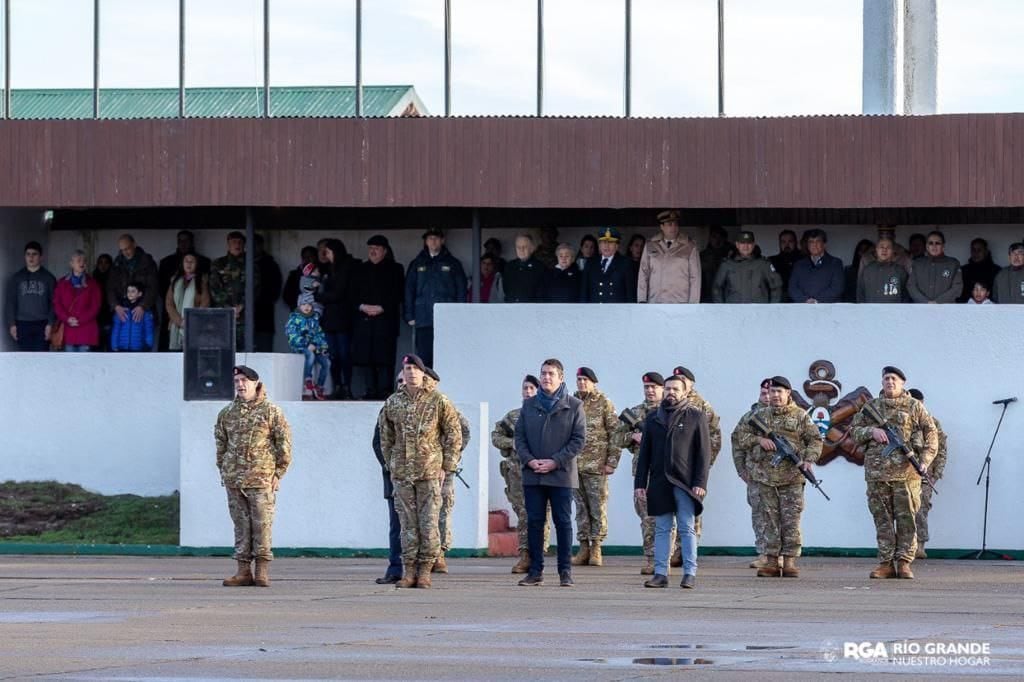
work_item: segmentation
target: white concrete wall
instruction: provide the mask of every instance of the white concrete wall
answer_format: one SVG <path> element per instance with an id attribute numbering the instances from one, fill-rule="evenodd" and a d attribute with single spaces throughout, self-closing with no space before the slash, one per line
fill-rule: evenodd
<path id="1" fill-rule="evenodd" d="M 969 548 L 980 545 L 984 489 L 974 484 L 1000 412 L 990 401 L 1024 393 L 1024 366 L 1020 361 L 1020 331 L 1024 322 L 1024 306 L 882 306 L 839 304 L 831 305 L 640 306 L 437 306 L 436 366 L 452 399 L 488 402 L 493 422 L 519 403 L 519 384 L 525 372 L 536 373 L 543 358 L 560 357 L 571 375 L 579 364 L 594 368 L 601 386 L 619 409 L 642 401 L 640 377 L 647 369 L 665 372 L 682 363 L 697 373 L 697 387 L 721 415 L 725 445 L 710 479 L 703 543 L 708 546 L 748 546 L 753 542 L 744 487 L 733 469 L 728 438 L 737 421 L 756 398 L 761 377 L 783 373 L 798 387 L 806 379 L 810 363 L 821 358 L 833 361 L 845 391 L 864 385 L 877 394 L 883 364 L 902 366 L 949 434 L 949 461 L 931 517 L 932 547 Z M 873 547 L 874 529 L 866 504 L 862 469 L 840 459 L 818 470 L 832 503 L 809 488 L 803 526 L 806 546 Z M 1024 461 L 1019 456 L 1019 443 L 1024 437 L 1024 402 L 1010 406 L 995 447 L 988 546 L 1010 549 L 1024 549 L 1024 538 L 1015 514 L 1024 502 Z M 633 511 L 628 452 L 611 483 L 609 545 L 639 545 L 638 521 Z M 506 507 L 497 466 L 491 466 L 491 507 Z M 492 448 L 492 465 L 500 455 Z"/>
<path id="2" fill-rule="evenodd" d="M 4 379 L 0 410 L 0 430 L 4 435 L 3 455 L 0 459 L 0 480 L 51 480 L 79 484 L 90 490 L 106 494 L 165 495 L 179 489 L 180 421 L 182 406 L 182 355 L 167 353 L 46 353 L 0 353 L 0 374 Z M 298 400 L 301 394 L 302 358 L 296 355 L 252 354 L 244 359 L 264 377 L 269 393 L 274 400 Z M 225 403 L 201 403 L 212 410 Z"/>
<path id="3" fill-rule="evenodd" d="M 281 404 L 293 433 L 293 465 L 283 480 L 278 497 L 274 533 L 275 547 L 318 547 L 379 548 L 388 546 L 388 518 L 379 465 L 370 446 L 381 403 L 317 403 L 287 402 Z M 221 404 L 192 402 L 181 409 L 181 544 L 188 547 L 232 546 L 232 527 L 215 462 L 213 427 Z M 456 501 L 453 530 L 455 548 L 485 548 L 487 544 L 487 452 L 488 440 L 484 431 L 490 420 L 487 405 L 462 403 L 456 406 L 468 419 L 472 428 L 472 440 L 463 457 L 463 476 L 471 486 L 469 490 L 456 481 Z"/>

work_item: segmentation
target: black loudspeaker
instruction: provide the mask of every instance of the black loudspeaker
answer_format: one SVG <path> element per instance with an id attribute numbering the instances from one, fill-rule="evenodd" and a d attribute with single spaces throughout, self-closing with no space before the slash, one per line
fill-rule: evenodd
<path id="1" fill-rule="evenodd" d="M 185 313 L 184 364 L 184 400 L 230 400 L 234 398 L 233 369 L 235 365 L 235 319 L 234 310 L 230 308 L 218 309 L 186 308 Z"/>

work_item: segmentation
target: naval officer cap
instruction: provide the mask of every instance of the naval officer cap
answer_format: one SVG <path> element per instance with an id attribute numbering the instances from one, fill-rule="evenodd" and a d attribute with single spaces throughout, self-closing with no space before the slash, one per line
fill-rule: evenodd
<path id="1" fill-rule="evenodd" d="M 605 227 L 598 237 L 598 241 L 620 242 L 621 236 L 618 230 L 613 227 Z"/>
<path id="2" fill-rule="evenodd" d="M 657 218 L 659 224 L 663 224 L 669 222 L 673 222 L 678 223 L 680 219 L 680 212 L 676 210 L 666 210 L 658 213 Z"/>

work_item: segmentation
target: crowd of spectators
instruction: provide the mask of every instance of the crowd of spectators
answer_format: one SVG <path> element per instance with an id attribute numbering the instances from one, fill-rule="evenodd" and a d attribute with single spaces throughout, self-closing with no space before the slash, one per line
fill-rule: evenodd
<path id="1" fill-rule="evenodd" d="M 678 211 L 658 213 L 659 231 L 648 237 L 635 233 L 624 246 L 619 231 L 610 227 L 583 237 L 577 247 L 560 241 L 555 228 L 542 229 L 539 241 L 525 232 L 514 239 L 515 258 L 505 260 L 499 239 L 487 239 L 480 261 L 482 303 L 838 303 L 1024 303 L 1024 243 L 1009 246 L 1007 267 L 997 266 L 984 238 L 974 239 L 964 264 L 945 253 L 945 237 L 940 230 L 911 235 L 905 248 L 896 242 L 892 226 L 879 226 L 876 241 L 860 240 L 848 265 L 829 252 L 826 232 L 810 228 L 800 237 L 789 228 L 778 235 L 778 253 L 765 258 L 752 231 L 740 230 L 732 241 L 724 228 L 713 226 L 703 249 L 681 229 Z M 254 248 L 254 348 L 270 353 L 276 332 L 285 331 L 290 350 L 306 355 L 305 393 L 314 398 L 351 399 L 354 371 L 359 370 L 367 399 L 381 399 L 389 393 L 402 322 L 413 328 L 415 351 L 429 367 L 433 364 L 434 304 L 475 299 L 462 264 L 446 247 L 444 232 L 433 227 L 422 234 L 422 249 L 404 269 L 386 237 L 377 234 L 367 242 L 364 260 L 350 254 L 341 239 L 327 238 L 301 249 L 299 262 L 286 277 L 258 234 Z M 235 310 L 238 349 L 244 346 L 245 234 L 229 232 L 224 255 L 213 260 L 197 252 L 192 232 L 178 232 L 176 250 L 157 263 L 128 233 L 119 237 L 116 257 L 101 253 L 90 274 L 84 251 L 72 252 L 66 273 L 58 279 L 43 266 L 43 247 L 31 241 L 24 248 L 25 267 L 12 275 L 6 289 L 5 319 L 18 351 L 181 351 L 186 336 L 185 311 L 190 308 L 229 308 Z M 282 300 L 291 312 L 285 329 L 277 329 L 274 310 Z M 328 377 L 333 391 L 325 394 Z"/>

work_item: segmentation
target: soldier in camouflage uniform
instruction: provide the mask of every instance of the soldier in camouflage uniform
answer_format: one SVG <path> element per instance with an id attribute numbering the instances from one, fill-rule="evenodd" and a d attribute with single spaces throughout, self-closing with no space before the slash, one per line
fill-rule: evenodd
<path id="1" fill-rule="evenodd" d="M 614 445 L 621 449 L 627 449 L 632 455 L 632 474 L 635 478 L 643 426 L 648 414 L 658 409 L 663 396 L 664 378 L 658 372 L 647 372 L 642 377 L 644 402 L 623 412 L 613 438 Z M 641 575 L 654 575 L 654 548 L 655 518 L 647 514 L 646 490 L 641 489 L 644 494 L 634 491 L 634 508 L 641 521 L 641 527 L 645 564 L 641 571 Z M 633 419 L 639 420 L 636 426 L 630 426 L 624 418 L 629 411 Z"/>
<path id="2" fill-rule="evenodd" d="M 766 566 L 765 521 L 760 499 L 758 485 L 748 474 L 746 468 L 746 454 L 739 445 L 740 427 L 759 409 L 768 405 L 770 380 L 766 379 L 761 382 L 759 401 L 753 404 L 748 412 L 743 415 L 731 435 L 732 453 L 734 464 L 739 476 L 747 485 L 747 500 L 751 510 L 752 527 L 755 537 L 755 546 L 759 557 L 750 564 L 750 568 L 762 568 Z"/>
<path id="3" fill-rule="evenodd" d="M 805 411 L 792 401 L 790 382 L 784 377 L 776 376 L 769 379 L 769 405 L 758 409 L 737 427 L 737 445 L 744 454 L 747 477 L 757 483 L 765 524 L 766 566 L 757 570 L 757 577 L 799 577 L 796 561 L 802 550 L 800 519 L 804 506 L 804 479 L 797 466 L 786 458 L 774 467 L 772 461 L 777 449 L 775 444 L 768 436 L 773 434 L 782 438 L 792 446 L 801 461 L 799 468 L 809 472 L 821 454 L 823 444 L 818 429 Z M 777 566 L 780 554 L 783 559 L 782 570 Z"/>
<path id="4" fill-rule="evenodd" d="M 621 447 L 616 446 L 612 437 L 617 428 L 618 420 L 614 405 L 603 393 L 596 388 L 597 378 L 593 370 L 587 367 L 580 367 L 577 372 L 577 392 L 573 395 L 582 402 L 586 418 L 586 432 L 584 448 L 578 458 L 579 488 L 575 490 L 577 537 L 580 547 L 579 551 L 572 561 L 572 565 L 584 565 L 599 566 L 603 565 L 601 545 L 607 534 L 608 476 L 612 474 L 617 466 L 621 455 Z"/>
<path id="5" fill-rule="evenodd" d="M 920 506 L 921 480 L 905 455 L 898 451 L 885 455 L 890 440 L 883 427 L 892 427 L 919 458 L 921 465 L 927 468 L 935 457 L 938 446 L 938 436 L 934 422 L 922 403 L 913 398 L 904 389 L 905 375 L 898 367 L 886 366 L 882 372 L 882 395 L 864 404 L 852 421 L 851 436 L 864 450 L 864 472 L 867 483 L 868 505 L 876 526 L 879 566 L 869 574 L 871 578 L 913 578 L 911 565 L 915 557 L 917 538 L 916 515 Z"/>
<path id="6" fill-rule="evenodd" d="M 237 573 L 223 581 L 224 586 L 269 586 L 269 562 L 273 559 L 271 533 L 276 496 L 280 481 L 291 463 L 291 436 L 289 426 L 281 410 L 267 399 L 265 389 L 256 371 L 244 366 L 234 367 L 235 400 L 218 414 L 214 430 L 217 466 L 227 494 L 228 506 L 234 527 L 234 558 L 237 562 Z M 255 576 L 250 568 L 255 558 Z"/>
<path id="7" fill-rule="evenodd" d="M 722 433 L 720 425 L 720 419 L 708 401 L 694 388 L 695 376 L 692 371 L 682 366 L 676 366 L 673 371 L 673 375 L 683 377 L 685 381 L 683 405 L 697 408 L 703 412 L 708 420 L 711 450 L 711 466 L 713 466 L 721 450 L 722 444 Z M 669 564 L 673 567 L 682 567 L 681 538 L 676 534 L 674 541 L 674 550 Z M 702 519 L 704 515 L 702 514 L 695 519 L 695 535 L 699 543 L 702 532 Z"/>
<path id="8" fill-rule="evenodd" d="M 439 524 L 442 485 L 446 472 L 455 470 L 451 463 L 462 449 L 462 436 L 458 413 L 449 399 L 437 390 L 435 381 L 426 375 L 426 366 L 417 355 L 406 355 L 403 359 L 404 386 L 387 399 L 380 417 L 381 448 L 391 473 L 395 500 L 401 524 L 404 576 L 395 586 L 429 588 L 431 584 L 430 572 L 441 551 Z"/>
<path id="9" fill-rule="evenodd" d="M 244 350 L 244 319 L 243 315 L 245 296 L 245 237 L 241 232 L 233 231 L 227 236 L 228 254 L 212 261 L 209 277 L 209 285 L 212 308 L 232 308 L 235 312 L 235 324 L 236 350 Z M 258 268 L 253 268 L 255 297 L 258 297 L 260 282 Z"/>
<path id="10" fill-rule="evenodd" d="M 917 534 L 918 545 L 915 554 L 916 559 L 926 559 L 925 544 L 929 540 L 928 523 L 927 518 L 932 506 L 933 489 L 926 481 L 922 480 L 921 485 L 920 508 L 916 516 Z M 935 457 L 927 468 L 927 472 L 933 484 L 942 478 L 947 458 L 947 435 L 944 431 L 938 419 L 932 415 L 938 438 L 937 452 Z M 919 389 L 909 389 L 909 395 L 923 403 L 925 397 Z"/>
<path id="11" fill-rule="evenodd" d="M 530 557 L 528 546 L 528 532 L 527 515 L 523 488 L 521 464 L 515 451 L 515 426 L 520 416 L 520 407 L 510 411 L 496 424 L 491 434 L 491 443 L 499 450 L 502 458 L 498 468 L 506 484 L 505 494 L 517 518 L 517 527 L 519 560 L 510 571 L 514 574 L 528 573 Z M 539 388 L 539 380 L 532 375 L 527 375 L 522 382 L 521 394 L 524 401 L 535 396 Z M 550 535 L 550 520 L 544 527 L 543 547 L 548 547 Z"/>
<path id="12" fill-rule="evenodd" d="M 445 554 L 450 549 L 453 542 L 453 534 L 451 525 L 449 522 L 455 505 L 455 482 L 457 477 L 455 472 L 459 470 L 462 454 L 470 442 L 471 433 L 470 424 L 464 415 L 456 410 L 458 416 L 462 438 L 461 450 L 450 459 L 450 470 L 446 469 L 442 489 L 442 500 L 439 512 L 439 535 L 441 543 L 441 552 L 432 568 L 432 572 L 441 573 L 448 573 Z M 438 382 L 440 378 L 432 369 L 428 367 L 428 376 Z"/>

